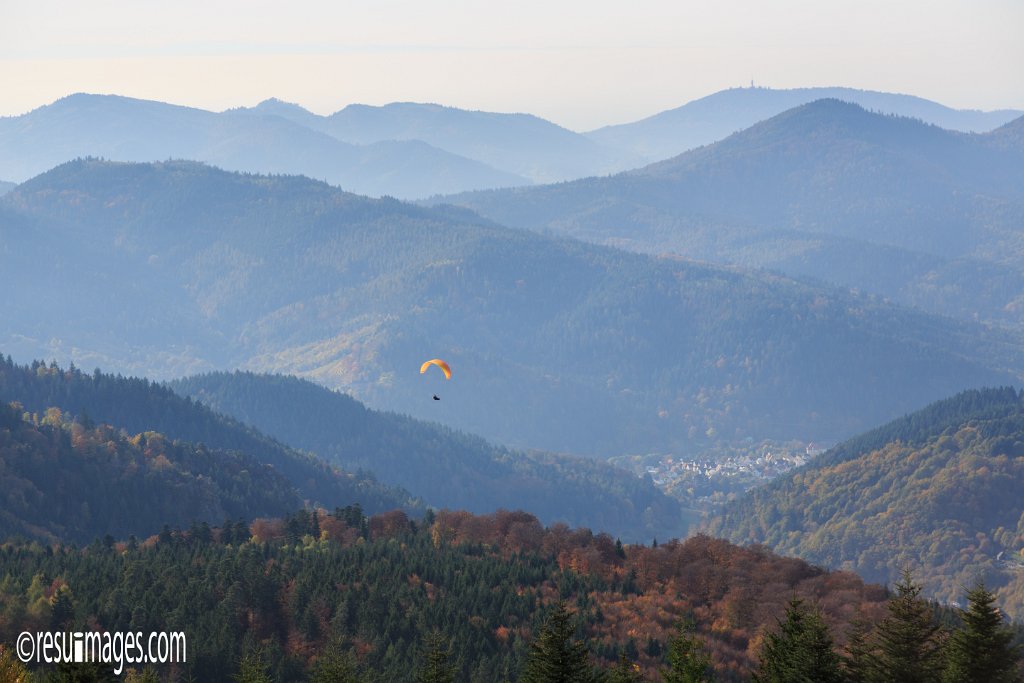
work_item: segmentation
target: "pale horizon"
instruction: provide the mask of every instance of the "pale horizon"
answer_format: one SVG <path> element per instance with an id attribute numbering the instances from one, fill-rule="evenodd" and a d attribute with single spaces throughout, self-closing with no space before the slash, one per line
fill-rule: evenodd
<path id="1" fill-rule="evenodd" d="M 471 110 L 531 113 L 578 132 L 638 120 L 725 89 L 755 85 L 772 88 L 845 87 L 913 95 L 957 109 L 1024 109 L 1024 42 L 1017 36 L 1024 23 L 1024 4 L 1006 0 L 891 3 L 871 0 L 853 5 L 791 0 L 771 4 L 731 0 L 713 5 L 646 0 L 627 6 L 603 1 L 546 3 L 532 0 L 512 6 L 480 6 L 467 0 L 440 2 L 389 0 L 377 3 L 304 1 L 284 8 L 273 2 L 183 2 L 167 5 L 129 0 L 111 0 L 100 5 L 41 0 L 34 3 L 8 4 L 0 31 L 0 116 L 17 116 L 76 92 L 119 95 L 217 111 L 254 104 L 272 97 L 297 104 L 317 114 L 330 114 L 350 104 L 382 105 L 393 102 L 428 102 Z"/>

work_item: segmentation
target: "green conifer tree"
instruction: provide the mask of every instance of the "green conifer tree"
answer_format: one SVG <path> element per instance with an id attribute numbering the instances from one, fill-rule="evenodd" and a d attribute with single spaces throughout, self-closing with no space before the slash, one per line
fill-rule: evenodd
<path id="1" fill-rule="evenodd" d="M 549 616 L 540 632 L 530 646 L 530 650 L 523 674 L 520 679 L 520 683 L 591 683 L 594 678 L 587 656 L 587 651 L 584 643 L 574 638 L 576 626 L 563 601 L 559 602 Z"/>
<path id="2" fill-rule="evenodd" d="M 874 649 L 870 639 L 870 623 L 863 618 L 859 617 L 852 621 L 850 631 L 848 635 L 843 662 L 847 683 L 871 683 L 871 662 L 874 655 Z"/>
<path id="3" fill-rule="evenodd" d="M 901 683 L 934 683 L 941 679 L 942 663 L 939 641 L 939 627 L 933 622 L 931 609 L 919 596 L 921 587 L 914 583 L 909 570 L 904 570 L 901 580 L 896 585 L 896 595 L 888 602 L 889 615 L 877 626 L 874 639 L 877 646 L 877 656 L 871 659 L 870 680 L 885 681 L 897 681 Z"/>
<path id="4" fill-rule="evenodd" d="M 271 683 L 271 679 L 267 671 L 267 665 L 263 659 L 262 652 L 258 649 L 247 652 L 243 657 L 240 663 L 239 672 L 232 678 L 238 683 Z"/>
<path id="5" fill-rule="evenodd" d="M 968 606 L 961 613 L 963 625 L 950 637 L 946 647 L 946 666 L 943 677 L 944 683 L 1017 683 L 1021 681 L 1018 649 L 1012 645 L 1013 633 L 1004 623 L 999 611 L 994 605 L 995 597 L 980 580 L 967 594 Z"/>
<path id="6" fill-rule="evenodd" d="M 445 636 L 435 629 L 424 637 L 423 652 L 423 664 L 416 677 L 417 683 L 453 683 L 455 679 L 455 668 L 449 661 L 451 654 L 451 643 Z"/>
<path id="7" fill-rule="evenodd" d="M 359 683 L 358 667 L 353 657 L 350 653 L 343 651 L 340 643 L 336 643 L 328 647 L 318 658 L 313 667 L 310 679 L 311 683 Z"/>
<path id="8" fill-rule="evenodd" d="M 767 635 L 761 654 L 759 668 L 752 679 L 758 683 L 843 683 L 844 678 L 839 657 L 833 648 L 833 642 L 827 626 L 818 611 L 806 609 L 801 599 L 793 597 L 787 606 L 784 620 L 780 621 L 778 630 Z"/>
<path id="9" fill-rule="evenodd" d="M 678 633 L 669 641 L 667 658 L 669 667 L 661 670 L 662 680 L 666 683 L 704 683 L 714 681 L 714 676 L 710 657 L 707 653 L 701 640 L 695 633 L 695 624 L 690 620 L 685 620 L 679 624 Z"/>

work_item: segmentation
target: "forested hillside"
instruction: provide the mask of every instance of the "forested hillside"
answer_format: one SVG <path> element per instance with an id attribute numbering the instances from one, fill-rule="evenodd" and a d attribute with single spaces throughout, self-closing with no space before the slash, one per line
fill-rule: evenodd
<path id="1" fill-rule="evenodd" d="M 244 176 L 185 162 L 137 165 L 80 160 L 24 183 L 0 200 L 0 205 L 48 240 L 36 268 L 0 269 L 0 286 L 20 294 L 0 340 L 18 359 L 55 358 L 161 379 L 215 369 L 241 368 L 303 375 L 370 404 L 433 420 L 507 444 L 590 455 L 693 449 L 706 439 L 755 437 L 835 441 L 970 385 L 1010 383 L 1023 371 L 1016 338 L 898 308 L 876 298 L 678 259 L 658 259 L 495 226 L 460 208 L 427 209 L 389 200 L 368 200 L 304 178 Z M 450 382 L 416 372 L 425 359 L 441 356 L 456 370 Z M 21 260 L 0 249 L 2 263 Z"/>
<path id="2" fill-rule="evenodd" d="M 1013 142 L 1020 120 L 990 133 L 970 135 L 941 129 L 913 119 L 881 115 L 838 100 L 820 100 L 786 111 L 715 143 L 629 173 L 540 187 L 472 193 L 444 199 L 471 208 L 506 225 L 552 232 L 651 253 L 669 252 L 720 263 L 759 267 L 856 288 L 940 314 L 1024 326 L 1020 294 L 1024 287 L 1024 253 L 1016 233 L 1024 217 L 1024 148 Z"/>
<path id="3" fill-rule="evenodd" d="M 237 451 L 226 451 L 176 442 L 154 431 L 130 436 L 107 425 L 73 422 L 57 408 L 23 416 L 20 404 L 0 404 L 0 535 L 6 539 L 18 537 L 83 544 L 108 535 L 119 537 L 151 535 L 167 523 L 184 528 L 193 523 L 214 523 L 259 515 L 281 515 L 302 503 L 292 484 L 271 466 Z"/>
<path id="4" fill-rule="evenodd" d="M 164 441 L 180 445 L 183 453 L 209 449 L 225 453 L 250 467 L 268 468 L 291 487 L 288 496 L 276 494 L 289 508 L 304 501 L 334 506 L 360 503 L 369 511 L 379 511 L 404 507 L 417 510 L 420 504 L 404 491 L 382 485 L 370 475 L 340 471 L 314 456 L 287 447 L 234 420 L 217 414 L 202 405 L 180 397 L 170 390 L 143 379 L 107 375 L 97 371 L 88 375 L 75 368 L 62 369 L 55 364 L 19 366 L 8 357 L 0 360 L 0 403 L 17 402 L 27 413 L 44 416 L 55 410 L 57 416 L 48 427 L 105 424 L 103 433 L 119 435 L 114 444 L 139 434 L 154 434 Z M 64 492 L 62 502 L 79 505 L 98 492 L 94 488 L 76 492 L 85 498 L 79 500 L 75 490 Z M 93 529 L 97 533 L 116 533 L 127 520 L 110 518 L 111 529 Z M 32 441 L 23 441 L 17 450 L 30 460 L 33 455 Z M 48 446 L 38 453 L 40 457 L 56 457 L 67 452 Z M 173 519 L 187 520 L 194 511 L 184 505 Z M 260 513 L 263 507 L 243 508 L 250 514 L 275 514 L 279 506 Z M 40 469 L 31 478 L 37 487 L 44 485 L 33 477 L 43 476 Z M 92 458 L 98 451 L 92 448 L 85 454 Z M 201 520 L 222 521 L 202 515 Z M 183 490 L 182 496 L 199 495 Z M 51 437 L 59 445 L 65 442 Z M 144 517 L 152 523 L 153 516 Z"/>
<path id="5" fill-rule="evenodd" d="M 534 451 L 515 451 L 489 444 L 485 440 L 401 415 L 371 410 L 349 396 L 297 378 L 236 372 L 205 374 L 171 382 L 170 388 L 250 425 L 296 448 L 312 452 L 349 471 L 367 470 L 384 483 L 403 487 L 435 507 L 483 513 L 501 508 L 526 510 L 547 523 L 558 521 L 600 529 L 631 541 L 682 536 L 694 519 L 685 518 L 677 501 L 658 491 L 647 477 L 642 479 L 599 460 Z"/>
<path id="6" fill-rule="evenodd" d="M 928 595 L 947 601 L 958 600 L 963 588 L 981 577 L 995 591 L 1001 607 L 1015 619 L 1024 618 L 1024 507 L 1019 493 L 1024 485 L 1024 400 L 1016 390 L 1007 388 L 965 392 L 837 446 L 803 468 L 751 492 L 709 523 L 708 532 L 739 542 L 764 543 L 778 552 L 796 555 L 814 563 L 855 571 L 869 581 L 893 582 L 907 566 L 919 577 Z"/>
<path id="7" fill-rule="evenodd" d="M 186 631 L 188 639 L 188 665 L 161 668 L 160 672 L 225 682 L 238 672 L 240 662 L 257 647 L 271 680 L 306 680 L 318 661 L 346 657 L 366 683 L 410 683 L 422 668 L 426 638 L 436 629 L 451 646 L 449 658 L 457 680 L 478 683 L 518 680 L 532 643 L 559 599 L 569 605 L 592 664 L 607 668 L 623 654 L 649 676 L 662 665 L 681 621 L 692 618 L 701 649 L 709 654 L 720 681 L 747 680 L 759 653 L 763 627 L 772 627 L 794 595 L 819 607 L 839 642 L 844 642 L 855 617 L 874 623 L 884 614 L 886 593 L 848 573 L 831 573 L 757 549 L 744 549 L 702 536 L 652 547 L 618 545 L 610 536 L 558 525 L 545 529 L 530 515 L 508 511 L 486 516 L 443 512 L 421 524 L 413 524 L 400 512 L 364 518 L 358 509 L 350 508 L 214 528 L 199 527 L 112 546 L 97 543 L 81 550 L 6 543 L 0 553 L 0 642 L 10 643 L 21 629 L 82 629 L 86 624 L 110 630 Z"/>

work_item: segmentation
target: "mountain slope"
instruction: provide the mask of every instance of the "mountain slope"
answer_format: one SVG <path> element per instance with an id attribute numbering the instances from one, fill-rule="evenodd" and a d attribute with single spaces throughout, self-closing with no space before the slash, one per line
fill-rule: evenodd
<path id="1" fill-rule="evenodd" d="M 1024 150 L 1024 115 L 1013 120 L 993 131 L 990 137 L 994 144 L 1019 150 Z"/>
<path id="2" fill-rule="evenodd" d="M 229 519 L 285 514 L 303 503 L 292 485 L 272 467 L 240 452 L 218 450 L 170 440 L 155 431 L 130 437 L 106 425 L 85 427 L 62 419 L 61 411 L 52 408 L 41 418 L 23 419 L 19 404 L 0 404 L 0 536 L 7 540 L 19 536 L 53 542 L 84 544 L 108 534 L 118 537 L 153 535 L 166 524 L 184 527 L 194 523 L 219 523 Z"/>
<path id="3" fill-rule="evenodd" d="M 406 492 L 381 485 L 369 475 L 356 475 L 333 468 L 315 457 L 287 447 L 234 420 L 218 414 L 201 405 L 177 396 L 170 390 L 140 379 L 94 373 L 86 374 L 72 367 L 64 370 L 54 365 L 17 366 L 9 357 L 0 361 L 0 402 L 16 401 L 27 411 L 42 415 L 50 408 L 57 408 L 63 413 L 84 423 L 103 423 L 133 434 L 154 432 L 172 440 L 178 440 L 233 453 L 261 467 L 269 467 L 292 488 L 286 507 L 306 501 L 332 508 L 359 502 L 368 510 L 379 511 L 401 507 L 414 508 L 418 505 Z"/>
<path id="4" fill-rule="evenodd" d="M 419 208 L 395 201 L 360 198 L 305 179 L 241 176 L 186 163 L 133 165 L 81 160 L 19 185 L 0 204 L 40 225 L 70 265 L 59 271 L 45 258 L 35 271 L 17 280 L 0 271 L 0 286 L 26 300 L 47 302 L 44 316 L 9 321 L 10 349 L 73 359 L 80 365 L 103 365 L 160 378 L 221 367 L 298 374 L 347 391 L 368 403 L 451 425 L 509 445 L 600 455 L 692 449 L 705 439 L 750 437 L 835 441 L 936 398 L 979 384 L 1008 383 L 1021 372 L 1017 338 L 895 307 L 874 298 L 675 259 L 660 259 L 494 226 L 462 210 Z M 456 370 L 451 382 L 416 372 L 424 359 L 443 356 Z M 83 292 L 65 288 L 67 279 L 90 267 L 106 274 Z"/>
<path id="5" fill-rule="evenodd" d="M 835 447 L 805 467 L 748 494 L 707 525 L 710 532 L 738 542 L 764 543 L 779 552 L 800 556 L 814 563 L 854 571 L 871 581 L 892 582 L 908 565 L 930 594 L 942 600 L 958 600 L 963 588 L 981 577 L 998 595 L 1003 609 L 1018 620 L 1024 613 L 1024 556 L 1024 507 L 1018 495 L 1024 483 L 1024 398 L 1012 388 L 965 392 Z"/>
<path id="6" fill-rule="evenodd" d="M 172 389 L 257 428 L 289 445 L 317 454 L 346 470 L 369 470 L 381 481 L 410 490 L 433 506 L 480 513 L 502 508 L 527 510 L 546 523 L 556 521 L 593 526 L 630 541 L 681 535 L 687 527 L 677 502 L 661 493 L 649 482 L 599 461 L 537 452 L 517 452 L 493 446 L 484 440 L 400 415 L 370 410 L 350 397 L 297 378 L 236 372 L 207 374 L 170 382 Z"/>
<path id="7" fill-rule="evenodd" d="M 788 111 L 715 144 L 627 174 L 549 186 L 467 194 L 447 199 L 507 225 L 548 231 L 647 252 L 673 252 L 700 259 L 779 270 L 790 275 L 815 278 L 880 294 L 905 304 L 922 306 L 939 313 L 1020 326 L 1024 323 L 1024 250 L 1017 231 L 1024 214 L 1024 149 L 1012 145 L 1014 125 L 986 135 L 964 135 L 908 119 L 878 115 L 836 100 L 821 100 Z"/>
<path id="8" fill-rule="evenodd" d="M 974 110 L 955 110 L 925 99 L 906 95 L 837 87 L 802 88 L 781 90 L 751 87 L 724 90 L 675 108 L 632 123 L 604 127 L 587 133 L 587 137 L 607 145 L 631 150 L 649 161 L 665 159 L 689 150 L 721 140 L 734 133 L 793 108 L 821 99 L 835 99 L 856 104 L 868 110 L 913 118 L 948 129 L 966 132 L 985 132 L 990 131 L 1021 115 L 1020 111 L 1009 110 L 985 112 Z"/>
<path id="9" fill-rule="evenodd" d="M 157 161 L 172 158 L 199 160 L 230 170 L 308 175 L 362 194 L 422 197 L 465 189 L 527 184 L 525 179 L 416 141 L 351 145 L 278 116 L 253 116 L 229 112 L 221 113 L 123 97 L 76 94 L 18 117 L 0 118 L 0 177 L 22 181 L 76 157 L 96 156 L 123 161 Z"/>

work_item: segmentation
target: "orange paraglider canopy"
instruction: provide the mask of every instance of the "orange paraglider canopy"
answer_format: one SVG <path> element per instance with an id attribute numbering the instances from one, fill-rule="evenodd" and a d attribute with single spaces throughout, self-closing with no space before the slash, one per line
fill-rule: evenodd
<path id="1" fill-rule="evenodd" d="M 450 366 L 444 361 L 440 359 L 434 359 L 426 361 L 422 365 L 420 371 L 421 374 L 425 373 L 429 367 L 429 366 L 434 365 L 438 366 L 444 373 L 446 379 L 450 379 L 452 374 Z"/>

